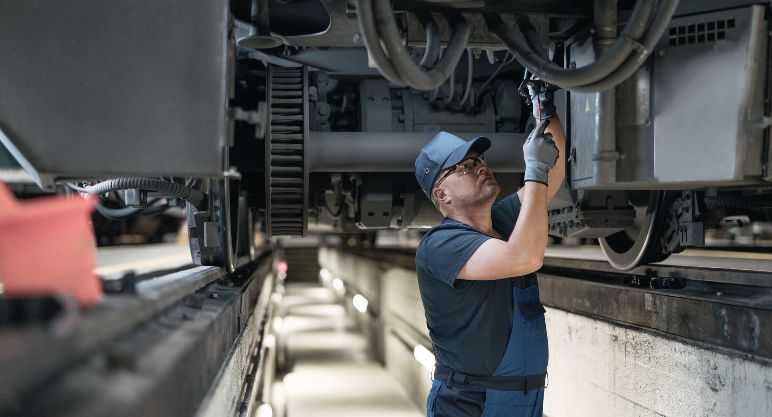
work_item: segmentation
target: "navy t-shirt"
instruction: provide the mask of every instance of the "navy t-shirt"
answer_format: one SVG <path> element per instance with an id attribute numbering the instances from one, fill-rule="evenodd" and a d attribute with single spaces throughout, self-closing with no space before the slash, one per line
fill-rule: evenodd
<path id="1" fill-rule="evenodd" d="M 513 315 L 513 279 L 487 280 L 456 280 L 457 275 L 474 252 L 491 237 L 472 227 L 445 217 L 441 224 L 431 229 L 422 239 L 416 253 L 416 262 L 418 281 L 430 335 L 437 363 L 470 375 L 491 375 L 497 367 L 506 349 L 511 330 Z M 521 204 L 517 194 L 512 194 L 494 204 L 492 208 L 492 226 L 504 239 L 508 239 L 513 229 L 520 210 Z"/>

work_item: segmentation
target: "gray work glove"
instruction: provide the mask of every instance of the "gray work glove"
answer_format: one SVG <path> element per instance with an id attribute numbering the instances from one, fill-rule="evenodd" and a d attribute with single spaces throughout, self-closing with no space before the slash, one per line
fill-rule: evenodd
<path id="1" fill-rule="evenodd" d="M 530 79 L 523 81 L 518 90 L 520 94 L 524 97 L 526 103 L 532 105 L 532 113 L 537 122 L 556 116 L 557 112 L 554 102 L 554 91 L 558 88 L 553 85 L 540 80 L 538 76 L 532 75 Z"/>
<path id="2" fill-rule="evenodd" d="M 525 164 L 525 170 L 524 181 L 535 181 L 547 185 L 549 171 L 555 164 L 559 155 L 559 151 L 554 142 L 551 134 L 543 132 L 549 124 L 549 120 L 542 120 L 529 135 L 523 146 L 523 152 Z"/>

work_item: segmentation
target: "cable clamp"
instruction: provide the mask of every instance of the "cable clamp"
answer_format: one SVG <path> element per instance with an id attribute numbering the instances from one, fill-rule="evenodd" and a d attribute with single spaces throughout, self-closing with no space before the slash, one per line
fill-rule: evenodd
<path id="1" fill-rule="evenodd" d="M 628 35 L 625 35 L 625 36 L 633 46 L 634 50 L 638 51 L 639 52 L 644 56 L 648 56 L 649 55 L 651 51 L 650 51 L 641 43 L 636 39 L 633 38 Z"/>

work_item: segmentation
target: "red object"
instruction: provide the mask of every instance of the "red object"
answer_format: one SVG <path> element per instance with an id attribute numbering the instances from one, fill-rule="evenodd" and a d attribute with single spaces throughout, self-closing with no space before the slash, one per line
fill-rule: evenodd
<path id="1" fill-rule="evenodd" d="M 288 265 L 286 261 L 283 260 L 278 263 L 278 272 L 285 273 L 288 271 Z"/>
<path id="2" fill-rule="evenodd" d="M 90 199 L 55 197 L 43 197 L 27 201 L 17 201 L 6 185 L 0 182 L 0 282 L 7 298 L 34 297 L 58 295 L 72 296 L 82 308 L 92 306 L 100 299 L 102 291 L 100 282 L 94 273 L 96 261 L 96 250 L 93 230 L 90 224 L 90 214 L 94 209 L 95 201 Z"/>

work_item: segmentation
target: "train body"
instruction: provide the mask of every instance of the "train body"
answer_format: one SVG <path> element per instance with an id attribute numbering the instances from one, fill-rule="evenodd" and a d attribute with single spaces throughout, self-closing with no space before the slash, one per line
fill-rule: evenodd
<path id="1" fill-rule="evenodd" d="M 736 0 L 696 1 L 498 1 L 264 0 L 131 2 L 35 0 L 0 4 L 0 54 L 5 57 L 0 76 L 0 141 L 43 190 L 54 191 L 58 184 L 114 179 L 113 188 L 134 190 L 131 205 L 141 210 L 154 195 L 186 199 L 191 252 L 196 263 L 234 267 L 236 257 L 254 253 L 252 235 L 258 227 L 268 236 L 294 236 L 312 233 L 360 233 L 392 228 L 428 228 L 441 218 L 415 182 L 413 162 L 421 147 L 440 129 L 468 138 L 484 134 L 494 142 L 487 159 L 507 193 L 518 188 L 524 169 L 521 146 L 534 122 L 518 87 L 532 72 L 561 87 L 554 96 L 567 136 L 568 180 L 550 208 L 550 234 L 562 238 L 597 238 L 612 265 L 622 270 L 660 260 L 686 247 L 704 245 L 706 231 L 732 210 L 761 210 L 772 205 L 769 134 L 769 2 Z M 371 17 L 390 12 L 395 18 L 389 25 Z M 398 49 L 413 63 L 398 62 Z"/>

